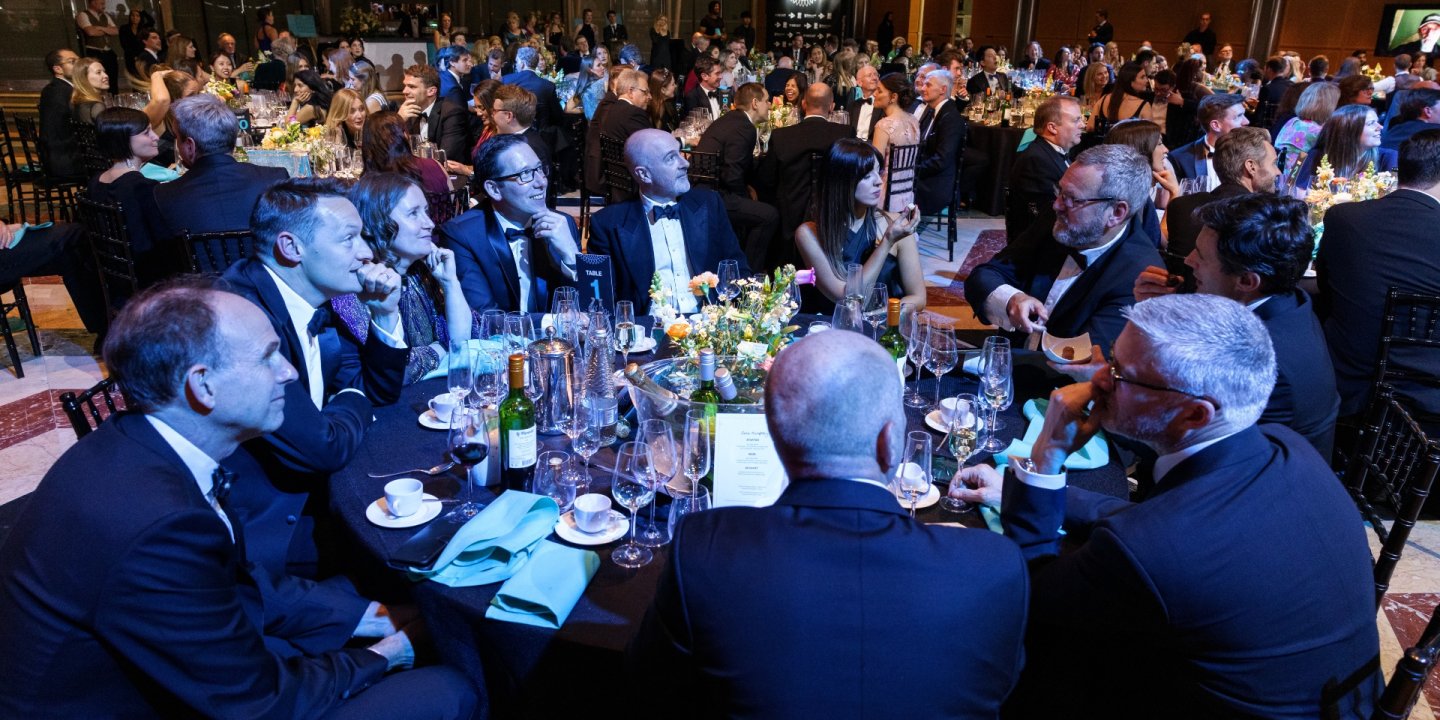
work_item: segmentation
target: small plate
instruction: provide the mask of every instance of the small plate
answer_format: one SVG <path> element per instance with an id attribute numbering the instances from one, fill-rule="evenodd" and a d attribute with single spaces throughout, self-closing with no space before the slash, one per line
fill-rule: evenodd
<path id="1" fill-rule="evenodd" d="M 607 544 L 625 536 L 629 529 L 628 517 L 621 512 L 612 508 L 610 512 L 610 520 L 605 530 L 599 533 L 588 533 L 581 530 L 576 526 L 573 511 L 567 512 L 560 516 L 554 529 L 556 534 L 562 539 L 575 544 L 591 546 Z"/>
<path id="2" fill-rule="evenodd" d="M 1040 344 L 1047 358 L 1058 364 L 1072 364 L 1089 362 L 1092 344 L 1090 336 L 1087 332 L 1075 338 L 1061 338 L 1053 336 L 1046 332 L 1042 334 Z M 1065 358 L 1063 353 L 1068 348 L 1074 353 L 1070 359 Z"/>
<path id="3" fill-rule="evenodd" d="M 436 416 L 433 410 L 428 409 L 418 417 L 418 421 L 421 426 L 429 429 L 443 431 L 449 431 L 449 424 L 443 421 Z"/>
<path id="4" fill-rule="evenodd" d="M 632 354 L 641 354 L 651 352 L 656 348 L 658 344 L 655 338 L 649 335 L 640 336 L 629 351 Z M 624 351 L 617 342 L 613 349 L 618 353 L 623 353 Z"/>
<path id="5" fill-rule="evenodd" d="M 936 485 L 932 483 L 927 492 L 918 498 L 915 507 L 920 510 L 934 505 L 940 500 L 940 491 Z M 908 510 L 910 506 L 908 497 L 902 494 L 896 493 L 897 500 L 902 507 Z"/>
<path id="6" fill-rule="evenodd" d="M 949 429 L 946 425 L 942 415 L 942 410 L 936 409 L 926 414 L 925 418 L 925 422 L 928 427 L 933 430 L 940 433 L 948 433 Z"/>
<path id="7" fill-rule="evenodd" d="M 438 516 L 442 508 L 442 502 L 435 496 L 424 492 L 422 506 L 418 511 L 406 517 L 396 517 L 390 514 L 385 498 L 380 498 L 368 506 L 366 510 L 366 518 L 372 523 L 381 527 L 394 529 L 414 527 L 426 523 Z"/>

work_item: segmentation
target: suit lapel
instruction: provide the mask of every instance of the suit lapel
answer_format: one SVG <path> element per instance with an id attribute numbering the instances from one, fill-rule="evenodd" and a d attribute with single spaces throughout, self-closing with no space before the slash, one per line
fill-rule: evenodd
<path id="1" fill-rule="evenodd" d="M 520 296 L 518 271 L 508 242 L 493 210 L 484 210 L 486 237 L 492 250 L 495 254 L 494 266 L 498 269 L 512 305 L 518 306 Z M 535 260 L 532 252 L 532 277 L 535 272 Z"/>
<path id="2" fill-rule="evenodd" d="M 297 370 L 301 384 L 308 389 L 309 376 L 299 335 L 300 329 L 294 327 L 279 289 L 262 263 L 256 260 L 244 260 L 243 272 L 253 286 L 266 314 L 272 318 L 272 324 L 276 326 L 282 346 L 280 350 Z"/>
<path id="3" fill-rule="evenodd" d="M 701 203 L 687 193 L 679 199 L 681 210 L 681 224 L 689 267 L 686 272 L 692 277 L 703 272 L 717 270 L 710 262 L 708 250 L 714 247 L 707 241 L 711 234 L 705 230 L 714 219 L 708 217 Z"/>

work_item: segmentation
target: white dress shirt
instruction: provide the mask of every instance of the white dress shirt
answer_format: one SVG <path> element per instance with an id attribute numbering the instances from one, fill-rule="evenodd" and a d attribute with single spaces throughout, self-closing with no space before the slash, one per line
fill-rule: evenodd
<path id="1" fill-rule="evenodd" d="M 664 218 L 651 223 L 652 211 L 657 205 L 675 205 L 675 201 L 660 203 L 642 194 L 642 205 L 649 231 L 656 272 L 670 289 L 682 315 L 699 311 L 697 297 L 689 291 L 688 282 L 693 275 L 690 268 L 681 225 L 678 219 Z"/>
<path id="2" fill-rule="evenodd" d="M 1206 180 L 1206 192 L 1212 191 L 1222 183 L 1215 170 L 1214 163 L 1215 148 L 1208 143 L 1208 135 L 1201 140 L 1206 149 L 1207 157 L 1201 160 Z"/>
<path id="3" fill-rule="evenodd" d="M 226 528 L 233 542 L 234 538 L 234 529 L 213 495 L 213 474 L 219 463 L 166 423 L 151 414 L 145 417 L 162 438 L 180 458 L 192 475 L 200 491 Z"/>
<path id="4" fill-rule="evenodd" d="M 520 236 L 507 240 L 515 263 L 519 282 L 519 311 L 524 312 L 531 312 L 531 259 L 532 255 L 528 236 Z M 500 226 L 502 233 L 507 230 L 517 230 L 524 229 L 497 212 L 495 216 Z"/>
<path id="5" fill-rule="evenodd" d="M 277 286 L 302 349 L 310 397 L 317 409 L 323 409 L 325 386 L 323 378 L 321 352 L 318 337 L 312 337 L 308 331 L 309 324 L 317 309 L 286 284 L 272 269 L 266 265 L 265 269 Z M 406 348 L 403 327 L 397 316 L 397 324 L 393 333 L 384 329 L 371 320 L 370 331 L 377 333 L 381 340 L 390 347 L 402 349 Z M 356 388 L 346 388 L 340 392 L 362 392 Z"/>
<path id="6" fill-rule="evenodd" d="M 862 102 L 857 110 L 857 120 L 856 131 L 858 139 L 869 141 L 871 122 L 874 110 L 873 103 L 873 97 L 872 95 L 869 102 Z"/>
<path id="7" fill-rule="evenodd" d="M 432 111 L 438 103 L 433 100 L 430 105 L 426 106 L 421 112 L 420 116 L 419 134 L 421 141 L 428 141 L 429 135 L 429 127 L 430 115 Z"/>
<path id="8" fill-rule="evenodd" d="M 1043 303 L 1048 315 L 1052 314 L 1055 308 L 1068 290 L 1083 272 L 1072 256 L 1067 256 Z M 1008 284 L 1001 284 L 985 300 L 986 315 L 1002 329 L 1012 331 L 1016 329 L 1010 322 L 1006 309 L 1010 299 L 1023 291 Z M 1128 222 L 1116 236 L 1104 244 L 1097 247 L 1078 251 L 1087 259 L 1087 265 L 1092 265 L 1111 248 L 1124 238 Z M 1038 346 L 1041 333 L 1037 331 L 1031 333 L 1027 341 L 1027 348 L 1034 349 Z"/>
<path id="9" fill-rule="evenodd" d="M 722 112 L 719 100 L 717 95 L 710 95 L 711 92 L 718 92 L 718 88 L 715 90 L 707 90 L 702 86 L 700 86 L 701 91 L 706 93 L 707 100 L 709 104 L 712 119 L 720 119 Z"/>

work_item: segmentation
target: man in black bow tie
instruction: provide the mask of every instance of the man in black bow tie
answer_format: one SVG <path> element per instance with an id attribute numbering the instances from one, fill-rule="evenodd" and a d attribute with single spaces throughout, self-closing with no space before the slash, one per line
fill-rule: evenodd
<path id="1" fill-rule="evenodd" d="M 439 228 L 445 246 L 455 251 L 457 273 L 467 300 L 474 310 L 498 309 L 507 311 L 540 312 L 548 307 L 549 292 L 553 287 L 574 282 L 579 232 L 572 217 L 546 208 L 547 169 L 521 135 L 500 135 L 485 142 L 475 156 L 474 191 L 481 204 Z"/>
<path id="2" fill-rule="evenodd" d="M 688 165 L 675 138 L 662 130 L 646 129 L 633 134 L 626 144 L 626 163 L 641 194 L 641 199 L 608 206 L 591 217 L 592 234 L 587 248 L 590 253 L 610 256 L 615 278 L 615 300 L 631 300 L 639 313 L 649 308 L 649 287 L 656 272 L 678 301 L 682 314 L 698 310 L 698 299 L 688 290 L 688 279 L 702 272 L 715 272 L 721 260 L 737 260 L 743 277 L 751 272 L 727 217 L 723 201 L 715 191 L 689 186 Z"/>
<path id="3" fill-rule="evenodd" d="M 1057 217 L 1052 227 L 1035 223 L 990 261 L 974 269 L 965 283 L 965 297 L 981 320 L 1017 334 L 1016 339 L 1034 348 L 1042 331 L 1064 339 L 1089 332 L 1093 343 L 1107 353 L 1126 323 L 1121 311 L 1134 303 L 1132 291 L 1135 275 L 1161 260 L 1155 245 L 1138 227 L 1127 229 L 1130 217 L 1144 207 L 1152 182 L 1149 162 L 1128 145 L 1101 145 L 1080 154 L 1063 175 L 1052 207 Z"/>
<path id="4" fill-rule="evenodd" d="M 880 78 L 878 71 L 873 65 L 867 64 L 860 67 L 856 73 L 856 87 L 860 90 L 861 97 L 849 103 L 847 107 L 852 133 L 857 138 L 868 141 L 883 113 L 874 111 L 874 95 L 879 86 Z"/>
<path id="5" fill-rule="evenodd" d="M 703 135 L 697 146 L 697 151 L 717 154 L 719 158 L 719 188 L 735 233 L 742 238 L 743 248 L 751 266 L 757 269 L 763 268 L 779 224 L 779 213 L 773 205 L 758 200 L 749 186 L 754 183 L 754 154 L 758 137 L 757 124 L 767 116 L 770 101 L 766 90 L 758 83 L 746 83 L 735 92 L 735 109 L 713 122 Z"/>
<path id="6" fill-rule="evenodd" d="M 1236 128 L 1248 126 L 1249 122 L 1245 115 L 1246 107 L 1242 95 L 1220 93 L 1208 96 L 1202 99 L 1197 110 L 1197 118 L 1205 131 L 1204 135 L 1193 142 L 1172 150 L 1168 156 L 1177 173 L 1177 179 L 1204 179 L 1206 184 L 1205 191 L 1213 190 L 1222 183 L 1213 161 L 1216 143 L 1221 136 Z"/>
<path id="7" fill-rule="evenodd" d="M 706 110 L 713 119 L 717 119 L 727 110 L 720 103 L 719 85 L 723 69 L 718 62 L 708 56 L 701 56 L 695 61 L 694 71 L 697 78 L 697 85 L 685 94 L 685 110 L 687 114 L 693 109 L 698 108 Z"/>
<path id="8" fill-rule="evenodd" d="M 1015 160 L 1009 176 L 1006 221 L 1006 237 L 1017 238 L 1034 223 L 1051 224 L 1055 218 L 1051 207 L 1055 198 L 1055 189 L 1069 164 L 1068 153 L 1079 143 L 1083 129 L 1082 115 L 1078 101 L 1069 96 L 1055 96 L 1044 101 L 1036 109 L 1034 124 L 1037 137 Z"/>
<path id="9" fill-rule="evenodd" d="M 104 361 L 124 390 L 129 410 L 112 416 L 63 455 L 41 481 L 0 556 L 0 651 L 13 660 L 0 665 L 0 716 L 131 717 L 185 715 L 212 717 L 468 717 L 476 701 L 465 677 L 441 667 L 385 675 L 415 662 L 408 630 L 371 632 L 353 620 L 335 634 L 330 609 L 301 603 L 280 609 L 271 603 L 272 578 L 246 561 L 243 549 L 252 539 L 235 498 L 252 477 L 235 478 L 227 468 L 238 445 L 283 428 L 297 376 L 272 319 L 246 299 L 201 285 L 181 284 L 156 287 L 130 300 L 107 336 Z M 302 654 L 275 653 L 274 643 L 315 634 L 330 636 L 331 641 Z M 367 647 L 341 648 L 353 636 L 382 638 Z"/>

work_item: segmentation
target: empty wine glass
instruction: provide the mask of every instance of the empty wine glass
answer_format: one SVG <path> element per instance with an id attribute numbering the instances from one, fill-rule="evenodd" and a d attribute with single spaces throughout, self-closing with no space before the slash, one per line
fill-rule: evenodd
<path id="1" fill-rule="evenodd" d="M 736 283 L 740 279 L 738 260 L 722 260 L 718 266 L 718 282 L 716 290 L 717 296 L 722 302 L 729 302 L 739 295 L 740 289 Z"/>
<path id="2" fill-rule="evenodd" d="M 931 434 L 927 431 L 913 431 L 908 433 L 901 463 L 896 469 L 894 483 L 895 491 L 909 499 L 910 517 L 914 518 L 919 497 L 929 492 L 931 482 L 933 443 Z"/>
<path id="3" fill-rule="evenodd" d="M 872 337 L 878 338 L 880 325 L 886 321 L 888 306 L 889 295 L 887 286 L 883 283 L 876 283 L 872 287 L 864 302 L 863 313 L 866 322 L 870 324 Z"/>
<path id="4" fill-rule="evenodd" d="M 451 341 L 447 357 L 447 387 L 449 391 L 456 399 L 456 403 L 463 403 L 472 390 L 473 384 L 472 370 L 473 366 L 473 355 L 467 341 Z"/>
<path id="5" fill-rule="evenodd" d="M 508 382 L 506 362 L 499 352 L 483 351 L 477 354 L 477 359 L 472 373 L 474 377 L 474 396 L 485 407 L 494 407 L 508 394 Z"/>
<path id="6" fill-rule="evenodd" d="M 611 557 L 620 567 L 637 568 L 647 564 L 654 558 L 651 550 L 638 544 L 635 539 L 638 510 L 654 499 L 655 491 L 649 479 L 650 470 L 647 450 L 643 442 L 626 442 L 617 450 L 615 468 L 612 475 L 611 494 L 619 504 L 630 510 L 630 540 L 613 551 Z"/>
<path id="7" fill-rule="evenodd" d="M 711 447 L 712 441 L 710 424 L 704 410 L 691 410 L 686 413 L 682 453 L 683 457 L 682 467 L 685 475 L 690 481 L 692 492 L 700 486 L 700 480 L 710 472 L 711 464 Z"/>
<path id="8" fill-rule="evenodd" d="M 528 314 L 520 312 L 511 312 L 506 314 L 504 330 L 506 353 L 510 354 L 527 352 L 529 344 L 536 340 L 533 321 Z"/>
<path id="9" fill-rule="evenodd" d="M 907 387 L 904 403 L 907 407 L 924 408 L 929 402 L 920 394 L 919 387 L 922 369 L 926 363 L 928 347 L 927 340 L 929 325 L 921 313 L 913 311 L 907 321 L 902 322 L 902 327 L 909 328 L 907 339 L 907 356 L 911 366 L 915 368 L 915 380 Z"/>
<path id="10" fill-rule="evenodd" d="M 505 312 L 501 310 L 486 310 L 481 313 L 480 321 L 481 325 L 481 338 L 488 340 L 499 340 L 503 342 L 503 336 L 505 332 Z"/>
<path id="11" fill-rule="evenodd" d="M 935 377 L 935 407 L 939 407 L 941 396 L 941 385 L 944 375 L 954 369 L 959 359 L 959 351 L 958 344 L 953 332 L 949 327 L 941 326 L 932 326 L 927 336 L 929 347 L 927 351 L 926 365 Z"/>
<path id="12" fill-rule="evenodd" d="M 956 477 L 958 478 L 959 470 L 979 449 L 983 408 L 979 399 L 973 394 L 963 393 L 956 396 L 954 409 L 947 423 L 946 445 L 957 461 Z M 944 509 L 956 512 L 965 512 L 972 508 L 971 504 L 948 495 L 941 500 L 941 505 Z M 953 492 L 957 480 L 953 477 L 950 481 Z"/>
<path id="13" fill-rule="evenodd" d="M 600 414 L 593 411 L 589 403 L 577 396 L 573 409 L 565 426 L 567 435 L 570 440 L 572 450 L 583 458 L 585 477 L 589 476 L 590 458 L 600 449 L 602 442 L 602 430 Z"/>
<path id="14" fill-rule="evenodd" d="M 534 370 L 537 366 L 535 355 L 529 352 L 523 352 L 526 356 L 526 361 L 523 391 L 526 397 L 534 403 L 539 401 L 544 395 L 546 391 L 544 374 Z"/>
<path id="15" fill-rule="evenodd" d="M 662 419 L 646 419 L 641 426 L 640 439 L 648 449 L 652 476 L 651 481 L 657 491 L 668 484 L 678 467 L 679 451 L 676 447 L 670 423 Z M 667 527 L 657 522 L 655 515 L 655 506 L 652 504 L 647 523 L 638 532 L 638 543 L 650 547 L 663 546 L 670 538 L 670 533 Z"/>
<path id="16" fill-rule="evenodd" d="M 615 310 L 615 341 L 617 346 L 621 351 L 624 359 L 622 367 L 628 364 L 628 355 L 636 340 L 636 328 L 633 301 L 616 301 Z"/>
<path id="17" fill-rule="evenodd" d="M 999 452 L 1004 450 L 1006 446 L 1000 439 L 998 431 L 1004 427 L 998 416 L 999 412 L 1010 407 L 1013 386 L 1012 373 L 1012 359 L 1009 342 L 1006 338 L 992 337 L 987 339 L 982 350 L 980 365 L 980 395 L 984 400 L 988 410 L 987 425 L 989 437 L 982 449 L 988 452 Z"/>
<path id="18" fill-rule="evenodd" d="M 569 454 L 562 451 L 545 451 L 538 454 L 532 486 L 534 494 L 548 496 L 555 500 L 561 514 L 569 511 L 575 498 L 576 487 L 573 482 L 567 482 L 566 467 L 571 461 Z"/>
<path id="19" fill-rule="evenodd" d="M 473 501 L 473 487 L 476 483 L 473 474 L 474 467 L 485 460 L 489 454 L 488 434 L 482 414 L 475 409 L 462 406 L 456 408 L 451 417 L 447 445 L 449 455 L 453 461 L 464 467 L 464 474 L 460 496 L 461 504 L 458 509 L 469 517 L 479 512 L 481 506 Z"/>

